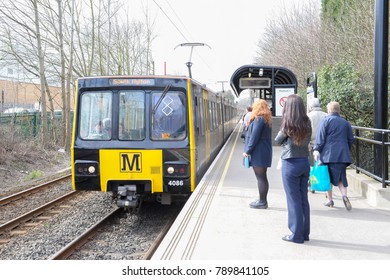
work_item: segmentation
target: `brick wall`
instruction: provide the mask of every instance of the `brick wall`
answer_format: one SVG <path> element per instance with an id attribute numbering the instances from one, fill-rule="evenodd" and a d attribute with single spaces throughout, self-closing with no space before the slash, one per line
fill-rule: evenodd
<path id="1" fill-rule="evenodd" d="M 19 107 L 28 108 L 26 109 L 34 108 L 34 104 L 38 104 L 40 99 L 40 84 L 26 83 L 15 81 L 0 80 L 0 106 L 2 106 L 3 110 L 10 107 Z M 61 96 L 60 87 L 50 86 L 50 90 L 53 100 L 54 108 L 57 110 L 62 109 L 62 101 Z M 73 96 L 71 99 L 71 107 L 73 107 Z M 48 97 L 46 96 L 47 105 L 49 105 Z"/>

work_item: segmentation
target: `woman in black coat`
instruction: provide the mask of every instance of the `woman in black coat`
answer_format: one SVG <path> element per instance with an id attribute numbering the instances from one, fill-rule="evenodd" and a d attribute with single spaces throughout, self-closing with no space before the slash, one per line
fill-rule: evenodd
<path id="1" fill-rule="evenodd" d="M 267 168 L 271 166 L 272 160 L 272 131 L 271 127 L 272 117 L 271 112 L 266 101 L 261 99 L 253 103 L 249 127 L 245 139 L 245 143 L 243 157 L 250 157 L 250 162 L 256 176 L 259 194 L 259 199 L 249 204 L 251 208 L 262 209 L 268 208 L 267 193 L 268 195 L 269 185 L 267 177 Z"/>
<path id="2" fill-rule="evenodd" d="M 329 173 L 332 185 L 338 186 L 342 195 L 342 199 L 345 206 L 349 212 L 352 208 L 351 204 L 347 196 L 347 190 L 348 184 L 346 176 L 346 167 L 351 164 L 352 160 L 350 154 L 350 150 L 354 140 L 351 124 L 340 116 L 340 104 L 334 101 L 327 104 L 328 116 L 323 119 L 320 125 L 315 142 L 313 155 L 315 160 L 321 160 L 324 164 L 328 165 Z M 323 205 L 333 208 L 334 204 L 332 193 L 332 189 L 327 194 L 328 201 Z"/>

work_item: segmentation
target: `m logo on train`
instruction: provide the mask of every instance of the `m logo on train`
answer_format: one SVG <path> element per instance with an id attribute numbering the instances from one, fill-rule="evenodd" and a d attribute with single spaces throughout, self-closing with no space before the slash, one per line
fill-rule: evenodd
<path id="1" fill-rule="evenodd" d="M 122 172 L 140 172 L 142 171 L 141 166 L 141 154 L 139 153 L 120 153 L 121 171 Z"/>

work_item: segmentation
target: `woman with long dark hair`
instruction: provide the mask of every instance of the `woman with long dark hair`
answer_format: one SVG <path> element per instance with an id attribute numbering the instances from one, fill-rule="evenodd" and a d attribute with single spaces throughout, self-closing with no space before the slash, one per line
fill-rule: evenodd
<path id="1" fill-rule="evenodd" d="M 272 160 L 272 131 L 271 127 L 272 117 L 271 112 L 267 103 L 265 100 L 260 99 L 253 104 L 250 121 L 245 139 L 245 144 L 243 156 L 246 157 L 250 157 L 251 165 L 254 171 L 257 180 L 257 184 L 259 195 L 259 199 L 249 204 L 251 208 L 262 209 L 268 208 L 267 193 L 268 195 L 269 185 L 267 177 L 267 168 L 271 166 Z"/>
<path id="2" fill-rule="evenodd" d="M 308 200 L 308 184 L 310 169 L 308 157 L 309 155 L 308 147 L 311 136 L 311 123 L 306 111 L 302 98 L 295 94 L 287 97 L 284 106 L 281 127 L 279 132 L 275 139 L 276 143 L 284 147 L 281 153 L 282 165 L 282 179 L 287 200 L 288 218 L 288 224 L 291 234 L 282 237 L 282 240 L 297 243 L 302 243 L 309 240 L 310 228 L 310 208 Z"/>

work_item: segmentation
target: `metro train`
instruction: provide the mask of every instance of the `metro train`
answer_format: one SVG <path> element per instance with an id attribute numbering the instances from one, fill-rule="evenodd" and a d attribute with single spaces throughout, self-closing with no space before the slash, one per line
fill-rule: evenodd
<path id="1" fill-rule="evenodd" d="M 75 100 L 75 111 L 71 149 L 72 165 L 72 189 L 79 191 L 92 191 L 111 192 L 118 207 L 129 209 L 139 208 L 143 201 L 157 201 L 163 204 L 170 204 L 177 199 L 188 198 L 195 188 L 239 121 L 236 104 L 231 100 L 222 96 L 191 78 L 182 76 L 103 76 L 101 77 L 84 77 L 77 80 Z"/>

